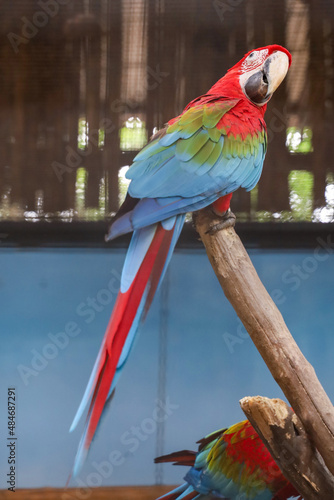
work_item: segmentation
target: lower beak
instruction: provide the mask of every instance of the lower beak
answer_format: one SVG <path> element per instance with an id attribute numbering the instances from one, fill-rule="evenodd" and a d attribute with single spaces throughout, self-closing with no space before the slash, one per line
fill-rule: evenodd
<path id="1" fill-rule="evenodd" d="M 245 93 L 251 101 L 259 105 L 262 105 L 268 102 L 272 95 L 282 82 L 286 75 L 289 67 L 289 57 L 283 52 L 277 51 L 268 57 L 258 71 L 249 77 L 245 85 Z"/>

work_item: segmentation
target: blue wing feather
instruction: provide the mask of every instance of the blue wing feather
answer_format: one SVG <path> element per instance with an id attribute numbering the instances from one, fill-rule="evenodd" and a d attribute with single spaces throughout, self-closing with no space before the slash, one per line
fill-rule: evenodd
<path id="1" fill-rule="evenodd" d="M 217 199 L 218 195 L 214 194 L 210 196 L 199 196 L 191 198 L 183 198 L 179 197 L 167 198 L 145 198 L 139 201 L 134 209 L 118 219 L 114 222 L 110 229 L 107 239 L 110 240 L 128 232 L 144 227 L 169 218 L 173 216 L 199 210 L 212 203 Z"/>
<path id="2" fill-rule="evenodd" d="M 178 144 L 183 142 L 178 131 L 166 135 L 152 142 L 152 157 L 147 156 L 149 151 L 148 144 L 144 157 L 139 154 L 127 173 L 127 178 L 131 179 L 129 194 L 136 198 L 168 198 L 178 196 L 182 198 L 196 198 L 200 196 L 211 197 L 207 204 L 212 203 L 211 196 L 215 194 L 216 198 L 234 191 L 242 186 L 251 190 L 260 175 L 265 152 L 262 144 L 254 154 L 235 153 L 229 150 L 223 151 L 225 136 L 221 136 L 220 140 L 216 143 L 211 140 L 206 129 L 200 129 L 192 138 L 199 137 L 198 148 L 195 152 L 191 151 L 190 145 L 178 153 Z M 180 138 L 167 148 L 159 151 L 159 144 L 167 136 L 173 134 Z M 191 202 L 187 202 L 184 206 L 186 210 L 190 211 Z M 172 215 L 164 212 L 164 218 Z M 260 172 L 252 172 L 259 167 Z"/>

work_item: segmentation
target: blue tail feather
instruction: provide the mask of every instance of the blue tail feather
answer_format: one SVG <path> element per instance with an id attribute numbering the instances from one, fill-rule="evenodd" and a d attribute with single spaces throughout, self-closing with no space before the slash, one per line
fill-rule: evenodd
<path id="1" fill-rule="evenodd" d="M 135 231 L 132 237 L 123 268 L 121 283 L 121 292 L 125 294 L 136 275 L 141 264 L 154 237 L 156 231 L 157 225 L 155 224 Z M 145 292 L 142 298 L 124 345 L 118 362 L 116 372 L 109 393 L 110 396 L 117 383 L 123 368 L 133 347 L 140 324 L 143 320 L 149 286 L 149 283 Z M 166 220 L 163 224 L 164 229 L 173 233 L 168 252 L 160 274 L 158 289 L 162 281 L 166 271 L 184 223 L 185 215 L 180 215 Z M 103 341 L 96 361 L 85 392 L 69 431 L 73 431 L 77 425 L 88 403 L 93 391 L 98 369 L 105 346 Z M 78 457 L 77 463 L 72 474 L 76 475 L 80 469 L 85 457 Z"/>

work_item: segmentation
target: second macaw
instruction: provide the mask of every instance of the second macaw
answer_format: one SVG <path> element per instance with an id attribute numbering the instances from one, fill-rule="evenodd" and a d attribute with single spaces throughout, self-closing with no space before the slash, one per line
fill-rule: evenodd
<path id="1" fill-rule="evenodd" d="M 184 223 L 186 213 L 196 211 L 210 205 L 215 212 L 223 217 L 228 213 L 232 193 L 240 187 L 250 190 L 256 185 L 260 177 L 267 146 L 267 139 L 264 115 L 269 100 L 284 78 L 291 63 L 291 55 L 286 49 L 278 45 L 270 45 L 249 52 L 236 64 L 205 94 L 192 101 L 179 116 L 170 120 L 166 126 L 152 137 L 151 141 L 139 153 L 125 176 L 131 180 L 126 198 L 111 226 L 107 239 L 113 239 L 125 233 L 134 231 L 122 272 L 120 290 L 103 341 L 83 398 L 70 430 L 75 428 L 86 406 L 90 402 L 83 435 L 77 452 L 73 473 L 77 474 L 83 464 L 106 402 L 113 390 L 119 375 L 129 355 L 139 325 L 143 322 L 158 287 L 162 280 Z"/>
<path id="2" fill-rule="evenodd" d="M 303 500 L 292 484 L 286 479 L 256 432 L 248 420 L 244 420 L 226 429 L 222 429 L 210 434 L 198 442 L 199 446 L 198 452 L 185 450 L 156 458 L 155 463 L 172 462 L 176 465 L 184 465 L 192 467 L 185 476 L 185 484 L 156 500 L 201 500 L 218 499 L 241 500 L 287 500 L 292 497 L 298 497 L 297 500 Z"/>

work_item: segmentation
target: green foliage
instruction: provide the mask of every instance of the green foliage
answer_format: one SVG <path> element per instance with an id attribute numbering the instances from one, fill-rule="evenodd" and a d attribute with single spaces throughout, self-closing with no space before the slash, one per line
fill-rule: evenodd
<path id="1" fill-rule="evenodd" d="M 263 211 L 257 211 L 256 214 L 255 220 L 258 222 L 269 222 L 273 220 L 273 216 L 270 212 L 262 210 Z"/>
<path id="2" fill-rule="evenodd" d="M 80 118 L 78 122 L 78 131 L 77 144 L 79 150 L 84 150 L 87 148 L 89 141 L 89 125 L 85 118 Z M 98 132 L 98 147 L 101 148 L 105 145 L 105 130 L 100 128 L 97 132 Z M 95 141 L 92 140 L 93 143 L 96 144 L 96 132 L 94 135 L 94 131 L 92 131 L 93 136 Z"/>
<path id="3" fill-rule="evenodd" d="M 144 122 L 138 117 L 131 117 L 125 122 L 124 126 L 120 130 L 120 146 L 121 150 L 126 151 L 136 151 L 142 149 L 147 142 L 147 131 Z"/>
<path id="4" fill-rule="evenodd" d="M 103 129 L 99 129 L 98 132 L 98 147 L 101 148 L 104 146 L 105 142 L 105 130 Z"/>
<path id="5" fill-rule="evenodd" d="M 86 169 L 82 167 L 79 167 L 76 172 L 75 197 L 76 203 L 75 207 L 76 217 L 88 221 L 101 220 L 105 215 L 105 184 L 104 179 L 101 180 L 99 188 L 99 207 L 97 208 L 86 207 L 85 195 L 87 184 L 88 178 L 88 174 Z"/>
<path id="6" fill-rule="evenodd" d="M 297 127 L 287 127 L 286 145 L 290 153 L 296 153 L 305 154 L 309 153 L 313 151 L 312 138 L 312 129 L 305 127 L 302 130 Z"/>
<path id="7" fill-rule="evenodd" d="M 259 222 L 273 222 L 310 221 L 312 220 L 313 212 L 313 189 L 314 181 L 313 174 L 307 171 L 291 171 L 289 175 L 288 180 L 290 195 L 290 203 L 291 211 L 284 211 L 273 213 L 266 211 L 257 211 L 259 193 L 257 185 L 250 193 L 251 220 Z"/>
<path id="8" fill-rule="evenodd" d="M 79 216 L 82 216 L 85 208 L 85 192 L 87 181 L 87 172 L 85 168 L 81 167 L 79 168 L 78 168 L 76 172 L 75 195 L 75 208 Z"/>
<path id="9" fill-rule="evenodd" d="M 314 175 L 307 171 L 298 171 L 294 170 L 289 173 L 288 181 L 290 192 L 290 203 L 293 219 L 297 221 L 311 221 L 312 219 L 313 197 Z"/>
<path id="10" fill-rule="evenodd" d="M 106 206 L 107 192 L 107 188 L 105 178 L 103 177 L 100 182 L 99 187 L 99 214 L 100 212 L 101 216 L 105 216 L 106 212 Z"/>
<path id="11" fill-rule="evenodd" d="M 255 215 L 258 202 L 258 185 L 256 185 L 250 192 L 250 204 L 251 218 L 253 221 Z"/>
<path id="12" fill-rule="evenodd" d="M 88 123 L 84 118 L 80 118 L 78 124 L 78 148 L 82 150 L 83 150 L 87 147 L 88 141 Z"/>

